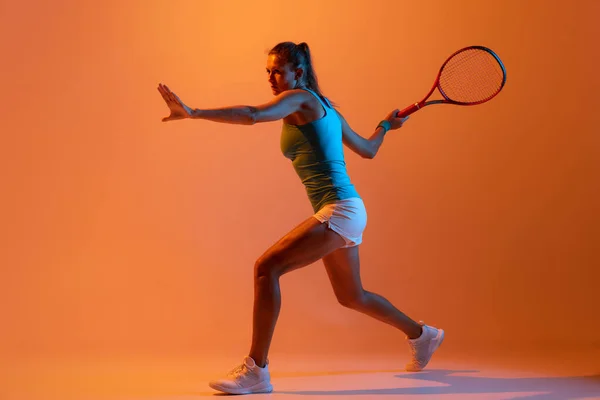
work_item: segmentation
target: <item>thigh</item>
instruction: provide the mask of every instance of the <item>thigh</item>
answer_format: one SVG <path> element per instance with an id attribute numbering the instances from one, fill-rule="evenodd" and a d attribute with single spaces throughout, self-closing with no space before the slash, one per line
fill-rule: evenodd
<path id="1" fill-rule="evenodd" d="M 329 278 L 336 296 L 340 302 L 349 302 L 362 296 L 363 290 L 360 274 L 359 245 L 347 248 L 340 248 L 323 257 L 323 261 Z"/>
<path id="2" fill-rule="evenodd" d="M 333 251 L 345 245 L 345 241 L 341 236 L 313 217 L 311 217 L 304 221 L 284 236 L 266 251 L 257 261 L 257 269 L 265 269 L 271 272 L 276 272 L 280 275 L 305 266 L 317 261 Z"/>

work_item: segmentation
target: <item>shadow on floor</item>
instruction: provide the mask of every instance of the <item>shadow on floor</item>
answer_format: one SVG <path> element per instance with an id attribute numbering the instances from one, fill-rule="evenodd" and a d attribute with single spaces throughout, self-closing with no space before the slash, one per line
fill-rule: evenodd
<path id="1" fill-rule="evenodd" d="M 448 386 L 422 387 L 411 387 L 380 389 L 338 390 L 330 391 L 326 390 L 312 391 L 308 390 L 286 391 L 275 391 L 279 393 L 310 396 L 315 395 L 331 395 L 342 396 L 365 395 L 413 395 L 478 394 L 508 393 L 521 392 L 536 392 L 530 396 L 520 394 L 518 398 L 533 400 L 559 400 L 588 397 L 600 396 L 600 374 L 588 376 L 536 378 L 497 378 L 466 376 L 454 375 L 460 373 L 474 373 L 480 371 L 466 370 L 443 370 L 431 370 L 414 373 L 405 373 L 394 376 L 403 379 L 413 379 L 441 383 Z"/>

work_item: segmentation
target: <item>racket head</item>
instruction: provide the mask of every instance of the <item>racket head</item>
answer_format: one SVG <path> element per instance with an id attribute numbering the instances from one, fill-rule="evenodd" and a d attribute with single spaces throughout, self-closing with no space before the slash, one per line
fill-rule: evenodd
<path id="1" fill-rule="evenodd" d="M 501 91 L 506 81 L 506 70 L 500 58 L 489 48 L 482 46 L 470 46 L 459 50 L 449 56 L 440 69 L 436 85 L 439 91 L 448 103 L 463 105 L 474 105 L 489 101 Z"/>

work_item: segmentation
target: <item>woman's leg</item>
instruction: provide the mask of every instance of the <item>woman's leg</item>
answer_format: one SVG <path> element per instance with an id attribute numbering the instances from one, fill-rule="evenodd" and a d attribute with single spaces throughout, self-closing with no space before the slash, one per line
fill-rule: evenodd
<path id="1" fill-rule="evenodd" d="M 381 296 L 364 290 L 360 281 L 358 246 L 348 248 L 341 248 L 329 254 L 323 258 L 324 263 L 336 296 L 341 304 L 366 314 L 400 329 L 409 337 L 408 344 L 411 350 L 411 359 L 406 366 L 407 371 L 419 371 L 426 367 L 434 353 L 444 340 L 444 330 L 427 325 L 420 325 L 395 308 L 391 303 Z"/>
<path id="2" fill-rule="evenodd" d="M 286 235 L 265 252 L 256 262 L 254 270 L 254 299 L 252 343 L 249 356 L 253 358 L 258 366 L 263 367 L 266 363 L 269 348 L 280 309 L 281 301 L 279 279 L 283 274 L 311 264 L 344 245 L 345 241 L 342 237 L 328 228 L 326 224 L 320 222 L 315 217 L 310 217 Z"/>
<path id="3" fill-rule="evenodd" d="M 360 277 L 360 266 L 358 246 L 346 248 L 340 248 L 323 257 L 323 261 L 337 299 L 343 305 L 387 323 L 401 330 L 411 339 L 418 338 L 421 334 L 422 326 L 404 314 L 391 304 L 388 300 L 381 296 L 363 289 Z"/>

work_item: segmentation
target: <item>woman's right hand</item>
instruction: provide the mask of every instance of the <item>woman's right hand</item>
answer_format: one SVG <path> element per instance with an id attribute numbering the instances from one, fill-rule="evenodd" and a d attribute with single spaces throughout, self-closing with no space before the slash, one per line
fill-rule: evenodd
<path id="1" fill-rule="evenodd" d="M 385 119 L 391 124 L 391 126 L 390 130 L 394 130 L 399 128 L 402 127 L 405 121 L 408 120 L 409 116 L 402 118 L 397 117 L 398 111 L 400 110 L 396 109 L 389 113 Z"/>

